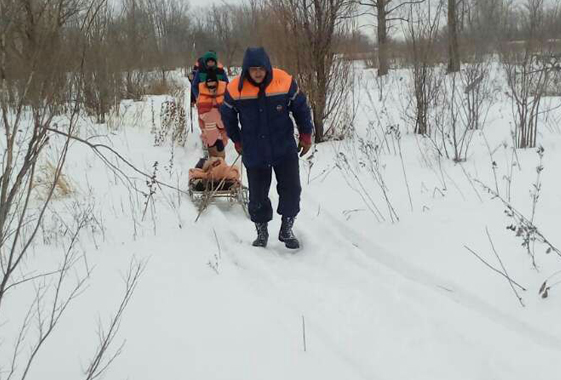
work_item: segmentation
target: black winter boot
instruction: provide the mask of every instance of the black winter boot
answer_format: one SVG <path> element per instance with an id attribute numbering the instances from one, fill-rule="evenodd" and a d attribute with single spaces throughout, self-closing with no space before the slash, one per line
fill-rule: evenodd
<path id="1" fill-rule="evenodd" d="M 279 233 L 279 240 L 285 243 L 285 246 L 290 249 L 296 249 L 300 248 L 300 244 L 298 240 L 295 236 L 292 230 L 295 221 L 295 217 L 284 217 L 283 215 L 281 227 Z"/>
<path id="2" fill-rule="evenodd" d="M 268 232 L 267 223 L 255 223 L 255 225 L 257 232 L 257 238 L 253 241 L 252 245 L 256 247 L 266 247 L 269 235 Z"/>

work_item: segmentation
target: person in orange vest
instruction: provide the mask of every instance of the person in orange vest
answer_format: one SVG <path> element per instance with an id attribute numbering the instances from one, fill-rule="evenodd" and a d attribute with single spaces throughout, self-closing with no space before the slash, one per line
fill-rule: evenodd
<path id="1" fill-rule="evenodd" d="M 203 142 L 208 148 L 210 157 L 225 157 L 225 153 L 224 149 L 227 143 L 228 139 L 220 114 L 219 109 L 223 102 L 226 89 L 227 83 L 223 81 L 219 81 L 215 70 L 208 70 L 204 82 L 199 83 L 197 102 L 196 102 L 199 118 L 199 124 L 201 131 L 201 135 Z"/>
<path id="2" fill-rule="evenodd" d="M 289 249 L 300 248 L 300 243 L 292 231 L 295 219 L 300 210 L 301 185 L 299 171 L 299 161 L 298 152 L 302 156 L 308 152 L 312 145 L 311 138 L 314 127 L 306 97 L 292 76 L 280 69 L 272 67 L 269 57 L 263 48 L 248 48 L 245 53 L 241 75 L 237 77 L 228 85 L 221 111 L 223 121 L 230 139 L 234 142 L 236 150 L 241 154 L 247 170 L 249 186 L 249 213 L 258 233 L 252 246 L 265 247 L 269 237 L 267 224 L 272 220 L 273 211 L 269 195 L 273 170 L 277 181 L 277 189 L 279 200 L 277 211 L 282 217 L 282 222 L 278 237 Z M 295 138 L 294 118 L 299 134 L 297 145 Z"/>
<path id="3" fill-rule="evenodd" d="M 192 82 L 192 92 L 197 98 L 198 96 L 199 84 L 205 82 L 209 71 L 213 71 L 216 73 L 218 80 L 228 83 L 228 77 L 222 63 L 219 62 L 217 56 L 216 52 L 210 50 L 202 56 L 197 62 L 198 63 L 196 71 L 197 72 L 193 71 L 194 75 Z"/>

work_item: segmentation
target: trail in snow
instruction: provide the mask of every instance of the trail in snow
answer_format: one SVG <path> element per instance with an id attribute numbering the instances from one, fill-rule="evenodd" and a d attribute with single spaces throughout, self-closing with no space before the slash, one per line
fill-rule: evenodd
<path id="1" fill-rule="evenodd" d="M 85 162 L 96 193 L 105 199 L 103 220 L 109 237 L 90 258 L 98 271 L 88 291 L 67 314 L 67 325 L 34 369 L 35 377 L 69 380 L 81 375 L 78 368 L 58 365 L 60 352 L 70 353 L 64 360 L 83 363 L 96 338 L 94 325 L 118 299 L 116 279 L 133 254 L 148 260 L 148 265 L 123 322 L 120 335 L 128 340 L 124 351 L 112 367 L 107 378 L 139 380 L 191 378 L 215 380 L 358 379 L 472 380 L 489 379 L 549 379 L 561 370 L 561 333 L 549 324 L 558 319 L 555 299 L 523 309 L 511 309 L 509 289 L 477 264 L 464 267 L 471 257 L 452 256 L 447 250 L 457 235 L 470 239 L 469 233 L 461 231 L 456 235 L 442 236 L 432 245 L 410 228 L 420 221 L 433 230 L 452 231 L 442 228 L 474 215 L 456 206 L 466 203 L 470 190 L 462 172 L 452 179 L 454 167 L 445 168 L 450 190 L 437 201 L 427 196 L 442 178 L 424 167 L 408 166 L 409 173 L 417 169 L 417 178 L 410 179 L 417 209 L 429 202 L 434 211 L 394 226 L 378 224 L 365 212 L 345 221 L 340 209 L 362 204 L 334 167 L 336 150 L 322 144 L 315 163 L 320 179 L 303 184 L 302 209 L 294 229 L 304 247 L 295 254 L 278 241 L 279 215 L 270 224 L 270 240 L 266 250 L 250 246 L 256 232 L 239 205 L 211 204 L 195 224 L 197 210 L 185 196 L 172 206 L 159 198 L 153 222 L 137 223 L 138 233 L 131 237 L 131 217 L 125 214 L 129 193 L 117 191 L 104 168 Z M 113 138 L 123 144 L 131 158 L 149 168 L 154 161 L 165 163 L 169 158 L 168 148 L 154 148 L 148 130 L 124 130 Z M 185 182 L 188 170 L 197 161 L 200 148 L 196 134 L 190 135 L 187 148 L 175 150 L 177 183 Z M 498 211 L 479 201 L 464 207 L 488 220 Z M 400 172 L 388 180 L 388 188 L 403 182 Z M 303 350 L 302 316 L 306 324 L 307 352 Z M 522 263 L 514 269 L 524 268 L 526 258 L 504 255 Z M 271 196 L 274 207 L 278 199 L 273 181 Z M 418 164 L 416 155 L 410 154 L 408 165 Z M 227 157 L 235 157 L 232 145 L 227 146 Z M 550 313 L 552 318 L 541 318 L 540 313 Z M 492 287 L 491 295 L 479 291 Z M 302 162 L 303 183 L 307 170 Z M 457 187 L 459 204 L 453 199 Z M 468 230 L 469 223 L 456 228 Z M 77 163 L 72 169 L 83 171 Z M 430 247 L 439 248 L 427 255 Z M 394 199 L 406 200 L 393 193 Z"/>
<path id="2" fill-rule="evenodd" d="M 446 352 L 449 343 L 445 336 L 455 336 L 463 330 L 464 350 L 477 352 L 491 333 L 510 341 L 519 350 L 527 349 L 528 340 L 547 351 L 551 349 L 558 352 L 561 347 L 559 339 L 507 315 L 456 285 L 415 267 L 377 245 L 330 214 L 324 206 L 319 216 L 314 212 L 302 212 L 295 229 L 305 245 L 302 251 L 295 255 L 276 242 L 273 223 L 271 244 L 265 250 L 249 247 L 253 235 L 252 226 L 244 217 L 228 211 L 221 211 L 221 218 L 227 220 L 237 239 L 238 249 L 230 248 L 229 252 L 236 262 L 242 262 L 245 268 L 261 274 L 260 278 L 263 295 L 282 295 L 276 300 L 293 312 L 294 320 L 300 314 L 306 314 L 319 337 L 312 337 L 326 344 L 338 355 L 345 358 L 352 367 L 358 369 L 363 378 L 387 377 L 392 375 L 381 370 L 389 359 L 397 365 L 412 344 L 418 345 L 417 374 L 422 378 L 433 376 L 448 376 L 457 372 L 459 364 L 467 378 L 477 378 L 479 369 L 469 375 L 471 367 L 458 358 L 463 354 L 461 349 L 454 349 L 449 355 L 456 356 L 451 365 L 445 364 L 450 358 L 424 356 L 426 348 L 430 352 Z M 478 353 L 483 361 L 490 355 L 500 373 L 524 371 L 509 360 L 512 353 L 499 354 L 484 350 Z M 313 197 L 304 195 L 305 210 L 317 210 Z M 412 376 L 409 368 L 400 373 L 398 369 L 393 375 Z M 441 315 L 434 313 L 434 304 L 442 306 Z M 213 214 L 210 218 L 214 221 L 218 215 Z M 457 311 L 454 304 L 462 305 Z"/>

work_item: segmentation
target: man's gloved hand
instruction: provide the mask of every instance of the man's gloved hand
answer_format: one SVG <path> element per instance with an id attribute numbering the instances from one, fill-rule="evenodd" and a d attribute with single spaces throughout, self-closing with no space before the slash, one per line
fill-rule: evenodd
<path id="1" fill-rule="evenodd" d="M 307 154 L 310 149 L 312 145 L 311 136 L 311 134 L 300 134 L 298 148 L 299 153 L 300 151 L 300 157 L 302 157 L 306 154 Z"/>
<path id="2" fill-rule="evenodd" d="M 239 141 L 234 143 L 235 149 L 236 150 L 238 154 L 242 155 L 243 149 L 241 141 Z"/>

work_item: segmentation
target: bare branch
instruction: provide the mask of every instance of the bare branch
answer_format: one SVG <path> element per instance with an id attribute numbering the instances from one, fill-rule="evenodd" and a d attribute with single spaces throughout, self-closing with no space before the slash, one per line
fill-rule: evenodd
<path id="1" fill-rule="evenodd" d="M 476 256 L 480 261 L 495 272 L 499 274 L 507 279 L 522 290 L 526 292 L 526 288 L 523 287 L 510 278 L 504 273 L 495 268 L 488 263 L 479 255 L 473 250 L 467 246 L 465 244 L 464 247 L 465 248 L 470 252 Z"/>
<path id="2" fill-rule="evenodd" d="M 491 246 L 494 253 L 498 260 L 505 275 L 505 277 L 509 280 L 509 284 L 520 303 L 523 307 L 525 306 L 522 299 L 516 290 L 513 285 L 513 282 L 506 269 L 501 259 L 496 250 L 493 242 L 489 232 L 488 227 L 486 227 L 486 233 Z"/>
<path id="3" fill-rule="evenodd" d="M 133 295 L 139 280 L 146 266 L 145 262 L 137 261 L 133 259 L 130 264 L 128 271 L 125 278 L 125 292 L 117 311 L 110 321 L 108 330 L 104 332 L 102 326 L 99 326 L 99 333 L 100 343 L 92 359 L 88 368 L 85 372 L 85 380 L 93 380 L 103 375 L 112 362 L 119 356 L 124 346 L 124 341 L 115 352 L 108 357 L 111 346 L 119 330 L 123 315 Z"/>
<path id="4" fill-rule="evenodd" d="M 414 1 L 406 1 L 399 4 L 394 7 L 389 9 L 386 11 L 386 15 L 388 15 L 392 13 L 398 9 L 404 6 L 409 5 L 414 5 L 421 4 L 425 2 L 425 0 L 418 0 Z"/>
<path id="5" fill-rule="evenodd" d="M 134 186 L 134 189 L 138 191 L 128 176 L 120 169 L 111 162 L 101 151 L 102 149 L 108 151 L 117 157 L 119 161 L 123 162 L 127 166 L 137 173 L 146 178 L 153 178 L 150 174 L 140 170 L 113 148 L 107 145 L 99 143 L 92 143 L 87 140 L 55 129 L 49 128 L 49 130 L 57 134 L 59 134 L 84 144 L 91 148 L 102 160 L 104 163 L 124 177 L 130 184 Z M 171 185 L 169 185 L 156 179 L 156 182 L 160 185 L 175 190 L 184 194 L 188 194 L 188 193 Z"/>

